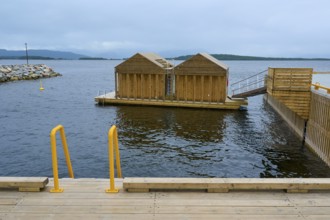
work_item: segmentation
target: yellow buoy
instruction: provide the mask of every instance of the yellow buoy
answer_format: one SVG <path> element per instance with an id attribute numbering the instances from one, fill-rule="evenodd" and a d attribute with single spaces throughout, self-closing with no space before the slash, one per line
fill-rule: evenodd
<path id="1" fill-rule="evenodd" d="M 39 90 L 41 91 L 44 90 L 43 86 L 42 85 L 42 81 L 40 79 L 40 86 Z"/>

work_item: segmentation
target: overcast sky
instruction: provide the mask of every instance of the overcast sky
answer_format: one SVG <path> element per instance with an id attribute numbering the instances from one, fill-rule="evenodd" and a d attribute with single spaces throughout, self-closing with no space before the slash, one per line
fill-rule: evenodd
<path id="1" fill-rule="evenodd" d="M 87 55 L 120 58 L 129 56 L 137 52 L 155 52 L 165 56 L 171 56 L 189 54 L 199 52 L 280 57 L 330 57 L 330 0 L 324 0 L 160 0 L 56 0 L 52 1 L 42 0 L 1 0 L 0 11 L 0 49 L 7 49 L 22 50 L 26 41 L 30 49 L 46 49 L 79 52 Z"/>

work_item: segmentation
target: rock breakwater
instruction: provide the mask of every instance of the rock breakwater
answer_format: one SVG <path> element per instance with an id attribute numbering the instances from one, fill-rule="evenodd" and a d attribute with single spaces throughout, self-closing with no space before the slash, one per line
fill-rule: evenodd
<path id="1" fill-rule="evenodd" d="M 33 80 L 41 78 L 47 78 L 60 76 L 62 75 L 56 72 L 55 72 L 49 67 L 43 64 L 32 64 L 26 65 L 28 64 L 25 64 L 21 65 L 0 65 L 0 83 L 3 82 L 13 81 L 20 80 Z"/>

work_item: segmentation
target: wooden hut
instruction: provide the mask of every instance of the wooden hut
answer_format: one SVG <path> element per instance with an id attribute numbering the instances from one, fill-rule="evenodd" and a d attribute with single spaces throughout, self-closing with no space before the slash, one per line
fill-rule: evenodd
<path id="1" fill-rule="evenodd" d="M 247 105 L 247 101 L 242 99 L 227 99 L 227 89 L 228 67 L 210 55 L 202 53 L 194 56 L 176 67 L 158 55 L 151 53 L 138 53 L 115 67 L 115 91 L 101 95 L 94 99 L 100 104 L 125 105 L 134 105 L 157 106 L 196 108 L 223 109 L 239 109 Z"/>
<path id="2" fill-rule="evenodd" d="M 208 54 L 204 53 L 199 53 L 182 63 L 175 67 L 175 96 L 178 101 L 188 101 L 209 102 L 213 102 L 222 103 L 226 101 L 227 95 L 227 86 L 228 72 L 229 68 L 224 64 L 212 56 Z"/>
<path id="3" fill-rule="evenodd" d="M 165 98 L 166 90 L 166 74 L 171 73 L 173 69 L 173 65 L 158 55 L 153 53 L 138 53 L 133 56 L 115 67 L 115 93 L 116 98 L 137 99 L 153 99 L 157 100 Z"/>

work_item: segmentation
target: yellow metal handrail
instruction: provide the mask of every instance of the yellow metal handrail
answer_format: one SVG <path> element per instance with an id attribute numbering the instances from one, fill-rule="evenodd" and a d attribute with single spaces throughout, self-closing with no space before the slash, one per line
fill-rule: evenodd
<path id="1" fill-rule="evenodd" d="M 313 72 L 313 74 L 330 74 L 330 72 Z"/>
<path id="2" fill-rule="evenodd" d="M 320 83 L 314 83 L 316 84 L 312 84 L 312 87 L 313 85 L 315 90 L 319 90 L 320 88 L 326 90 L 329 95 L 330 93 L 330 88 L 320 85 Z"/>
<path id="3" fill-rule="evenodd" d="M 50 192 L 55 193 L 59 193 L 64 191 L 64 189 L 63 188 L 59 188 L 58 171 L 57 157 L 56 144 L 56 132 L 60 130 L 60 134 L 62 142 L 64 152 L 68 169 L 69 177 L 74 178 L 69 152 L 66 139 L 64 128 L 62 125 L 58 125 L 54 128 L 53 128 L 50 134 L 50 138 L 52 155 L 53 174 L 54 180 L 54 188 L 51 189 Z"/>
<path id="4" fill-rule="evenodd" d="M 120 161 L 120 156 L 118 144 L 118 138 L 117 129 L 115 125 L 114 125 L 109 129 L 108 135 L 108 139 L 109 159 L 109 166 L 110 184 L 110 188 L 105 190 L 107 191 L 105 192 L 112 193 L 116 193 L 120 190 L 117 188 L 115 188 L 114 173 L 114 146 L 115 144 L 116 162 L 117 174 L 118 178 L 122 178 L 122 175 Z"/>

